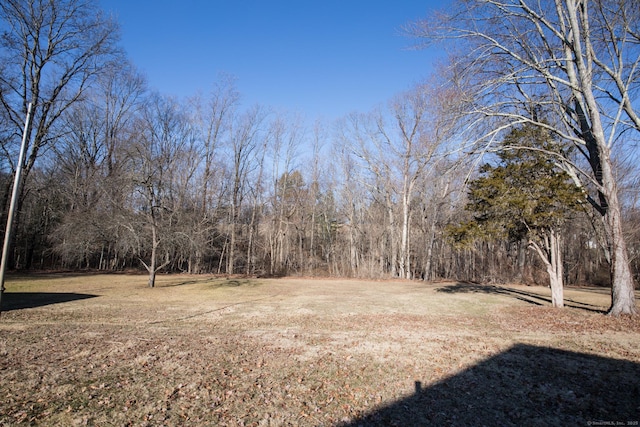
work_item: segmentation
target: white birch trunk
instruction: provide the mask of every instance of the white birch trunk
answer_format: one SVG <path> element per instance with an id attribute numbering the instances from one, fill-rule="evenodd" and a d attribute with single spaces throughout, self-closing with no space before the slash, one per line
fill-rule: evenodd
<path id="1" fill-rule="evenodd" d="M 563 296 L 563 268 L 561 246 L 561 240 L 560 236 L 557 232 L 552 230 L 548 234 L 544 239 L 544 246 L 540 246 L 538 242 L 530 239 L 529 244 L 534 250 L 545 265 L 548 274 L 552 300 L 552 305 L 559 308 L 564 307 Z"/>

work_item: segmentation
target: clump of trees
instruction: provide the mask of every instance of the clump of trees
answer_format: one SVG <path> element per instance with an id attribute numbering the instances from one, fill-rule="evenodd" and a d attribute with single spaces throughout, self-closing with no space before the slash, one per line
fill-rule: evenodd
<path id="1" fill-rule="evenodd" d="M 96 3 L 76 0 L 9 0 L 0 5 L 2 36 L 0 40 L 0 132 L 3 200 L 7 201 L 27 101 L 35 102 L 36 112 L 13 251 L 13 268 L 95 269 L 103 271 L 146 270 L 152 287 L 159 271 L 264 275 L 306 274 L 378 278 L 391 277 L 505 282 L 550 283 L 557 290 L 564 283 L 613 283 L 611 314 L 634 313 L 633 285 L 638 276 L 637 192 L 623 193 L 624 177 L 637 177 L 635 166 L 620 161 L 640 129 L 631 96 L 637 85 L 637 11 L 622 2 L 460 2 L 455 14 L 411 27 L 413 34 L 433 41 L 453 36 L 462 47 L 439 77 L 414 87 L 374 111 L 351 114 L 335 124 L 306 122 L 294 114 L 275 113 L 265 106 L 245 106 L 232 77 L 220 76 L 209 92 L 178 100 L 153 91 L 117 48 L 116 23 L 105 18 Z M 503 141 L 496 164 L 476 170 L 477 154 L 496 151 L 495 141 Z M 462 247 L 450 239 L 451 224 L 465 227 L 457 236 L 477 236 Z M 561 305 L 561 294 L 554 293 L 554 302 Z"/>
<path id="2" fill-rule="evenodd" d="M 623 223 L 624 210 L 616 164 L 637 140 L 640 129 L 640 117 L 633 99 L 638 87 L 640 10 L 634 2 L 609 0 L 501 1 L 474 0 L 456 2 L 454 10 L 428 21 L 417 22 L 412 29 L 413 34 L 426 40 L 454 40 L 461 53 L 451 61 L 452 78 L 467 94 L 466 117 L 473 118 L 477 135 L 474 139 L 478 146 L 491 145 L 504 130 L 516 125 L 527 123 L 554 133 L 561 142 L 574 147 L 582 155 L 581 159 L 566 157 L 562 163 L 564 168 L 587 194 L 595 213 L 601 217 L 605 252 L 610 271 L 612 290 L 611 314 L 635 314 L 634 278 L 630 267 L 628 246 Z"/>
<path id="3" fill-rule="evenodd" d="M 563 307 L 564 268 L 563 261 L 563 236 L 572 214 L 578 213 L 586 202 L 583 190 L 574 184 L 567 173 L 559 169 L 555 163 L 555 156 L 561 156 L 557 141 L 551 140 L 546 130 L 528 125 L 511 130 L 504 140 L 497 154 L 499 161 L 497 165 L 486 164 L 480 168 L 480 176 L 469 184 L 469 200 L 465 208 L 473 214 L 472 219 L 450 227 L 449 232 L 457 244 L 468 244 L 475 239 L 495 240 L 504 239 L 517 244 L 522 241 L 539 256 L 546 269 L 552 294 L 552 304 L 556 307 Z"/>

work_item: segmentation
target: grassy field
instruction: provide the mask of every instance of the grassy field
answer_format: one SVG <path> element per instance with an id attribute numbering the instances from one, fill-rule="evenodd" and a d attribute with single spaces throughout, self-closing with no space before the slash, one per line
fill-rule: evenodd
<path id="1" fill-rule="evenodd" d="M 609 306 L 608 290 L 594 288 L 566 289 L 567 309 L 551 309 L 547 288 L 512 286 L 482 286 L 473 284 L 317 279 L 250 279 L 176 275 L 159 277 L 157 289 L 146 288 L 146 277 L 131 275 L 41 275 L 9 278 L 0 319 L 0 425 L 94 425 L 143 426 L 206 425 L 253 426 L 484 425 L 595 425 L 604 421 L 635 425 L 640 419 L 640 320 L 633 318 L 609 318 L 601 313 Z"/>

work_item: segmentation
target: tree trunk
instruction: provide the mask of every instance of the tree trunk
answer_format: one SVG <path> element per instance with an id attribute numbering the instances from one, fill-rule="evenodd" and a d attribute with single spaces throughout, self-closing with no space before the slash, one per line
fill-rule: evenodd
<path id="1" fill-rule="evenodd" d="M 435 221 L 431 221 L 430 228 L 428 232 L 428 238 L 426 244 L 426 250 L 427 248 L 426 257 L 426 261 L 424 267 L 423 280 L 427 281 L 431 280 L 436 276 L 432 273 L 433 265 L 433 252 L 435 241 L 435 234 L 436 232 Z"/>
<path id="2" fill-rule="evenodd" d="M 401 239 L 400 260 L 400 278 L 410 278 L 409 249 L 409 234 L 410 212 L 409 213 L 410 196 L 407 189 L 404 190 L 402 207 L 403 211 Z"/>
<path id="3" fill-rule="evenodd" d="M 316 218 L 315 195 L 313 199 L 313 204 L 311 216 L 310 235 L 310 260 L 308 274 L 313 275 L 315 268 L 316 262 L 315 239 Z"/>
<path id="4" fill-rule="evenodd" d="M 151 268 L 149 272 L 148 286 L 151 288 L 155 288 L 155 284 L 156 272 L 154 268 Z"/>
<path id="5" fill-rule="evenodd" d="M 610 241 L 611 267 L 610 265 L 612 287 L 611 290 L 612 301 L 611 306 L 608 311 L 608 315 L 618 316 L 623 314 L 632 315 L 638 314 L 638 312 L 635 301 L 634 280 L 629 265 L 626 243 L 623 233 L 619 202 L 616 194 L 614 191 L 609 198 L 609 207 L 605 219 L 608 229 L 608 233 Z"/>
<path id="6" fill-rule="evenodd" d="M 560 308 L 564 307 L 563 298 L 563 287 L 562 278 L 557 277 L 557 276 L 551 267 L 548 266 L 547 269 L 549 275 L 550 281 L 551 292 L 552 302 L 553 307 Z"/>
<path id="7" fill-rule="evenodd" d="M 236 227 L 236 217 L 235 206 L 232 204 L 230 223 L 230 231 L 228 251 L 227 260 L 227 274 L 234 274 L 234 265 L 235 261 L 234 259 L 235 255 Z"/>
<path id="8" fill-rule="evenodd" d="M 251 221 L 248 228 L 247 258 L 246 273 L 247 275 L 251 274 L 252 268 L 254 268 L 254 264 L 252 260 L 253 258 L 253 237 L 254 233 L 255 213 L 256 209 L 255 204 L 252 210 L 252 214 Z"/>
<path id="9" fill-rule="evenodd" d="M 148 285 L 151 289 L 155 287 L 156 270 L 157 258 L 157 246 L 158 248 L 157 239 L 157 232 L 155 224 L 152 227 L 152 248 L 150 264 L 147 268 L 149 274 Z"/>
<path id="10" fill-rule="evenodd" d="M 553 307 L 564 308 L 563 295 L 563 265 L 561 247 L 561 238 L 557 231 L 551 230 L 545 238 L 543 249 L 535 240 L 530 240 L 529 245 L 533 248 L 545 265 L 549 278 Z"/>
<path id="11" fill-rule="evenodd" d="M 390 260 L 391 266 L 390 270 L 392 277 L 397 277 L 398 273 L 397 267 L 397 246 L 395 236 L 395 219 L 393 211 L 393 206 L 389 200 L 387 200 L 387 209 L 389 222 L 388 223 L 388 231 L 390 243 L 391 255 Z"/>
<path id="12" fill-rule="evenodd" d="M 525 257 L 526 249 L 526 241 L 519 241 L 517 244 L 517 253 L 518 251 L 517 260 L 517 278 L 520 283 L 525 283 L 525 277 L 526 255 Z"/>
<path id="13" fill-rule="evenodd" d="M 550 261 L 547 266 L 547 270 L 549 274 L 552 299 L 552 303 L 553 307 L 564 308 L 563 295 L 563 266 L 560 237 L 555 231 L 551 231 L 549 238 L 550 242 L 549 248 L 550 254 Z"/>
<path id="14" fill-rule="evenodd" d="M 573 89 L 576 97 L 576 113 L 589 156 L 588 157 L 595 179 L 600 185 L 599 189 L 600 203 L 596 208 L 603 215 L 607 230 L 607 236 L 611 257 L 610 272 L 612 284 L 612 303 L 608 313 L 615 316 L 623 314 L 637 314 L 637 309 L 635 304 L 634 285 L 629 265 L 625 238 L 623 234 L 621 216 L 621 206 L 618 196 L 617 182 L 613 169 L 612 154 L 606 138 L 600 107 L 594 92 L 597 87 L 594 82 L 593 61 L 591 47 L 589 20 L 585 19 L 586 15 L 586 7 L 576 2 L 566 2 L 569 25 L 574 35 L 571 46 L 565 46 L 565 50 L 573 60 L 567 67 L 567 72 L 571 80 L 579 90 Z M 578 102 L 582 95 L 584 102 L 584 107 Z"/>
<path id="15" fill-rule="evenodd" d="M 353 229 L 350 233 L 350 247 L 349 245 L 350 251 L 350 271 L 351 269 L 350 277 L 358 277 L 357 249 L 355 245 L 355 241 Z"/>

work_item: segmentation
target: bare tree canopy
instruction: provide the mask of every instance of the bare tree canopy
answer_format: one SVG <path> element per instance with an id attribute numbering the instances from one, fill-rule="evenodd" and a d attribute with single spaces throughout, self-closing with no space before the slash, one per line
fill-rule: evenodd
<path id="1" fill-rule="evenodd" d="M 627 249 L 622 227 L 621 212 L 614 158 L 621 154 L 629 140 L 637 140 L 640 124 L 637 104 L 634 100 L 640 83 L 640 10 L 636 2 L 615 0 L 577 0 L 515 1 L 476 0 L 459 2 L 454 12 L 431 21 L 416 22 L 410 29 L 413 34 L 430 41 L 454 40 L 465 53 L 455 57 L 451 69 L 454 81 L 466 89 L 468 96 L 467 114 L 472 123 L 482 127 L 480 141 L 484 147 L 510 126 L 527 123 L 548 129 L 568 144 L 573 144 L 582 155 L 582 161 L 567 156 L 558 160 L 582 187 L 590 192 L 588 199 L 602 217 L 607 237 L 606 251 L 610 260 L 612 284 L 612 302 L 610 313 L 614 315 L 636 313 L 633 278 L 629 266 Z"/>
<path id="2" fill-rule="evenodd" d="M 43 147 L 55 140 L 63 130 L 55 127 L 62 115 L 75 103 L 81 99 L 90 82 L 118 52 L 116 45 L 118 31 L 116 23 L 103 15 L 95 2 L 80 0 L 5 0 L 0 5 L 0 114 L 4 123 L 0 140 L 8 158 L 15 158 L 11 155 L 20 140 L 21 129 L 28 103 L 32 102 L 35 107 L 32 131 L 28 138 L 29 144 L 24 168 L 26 177 L 33 167 Z"/>

